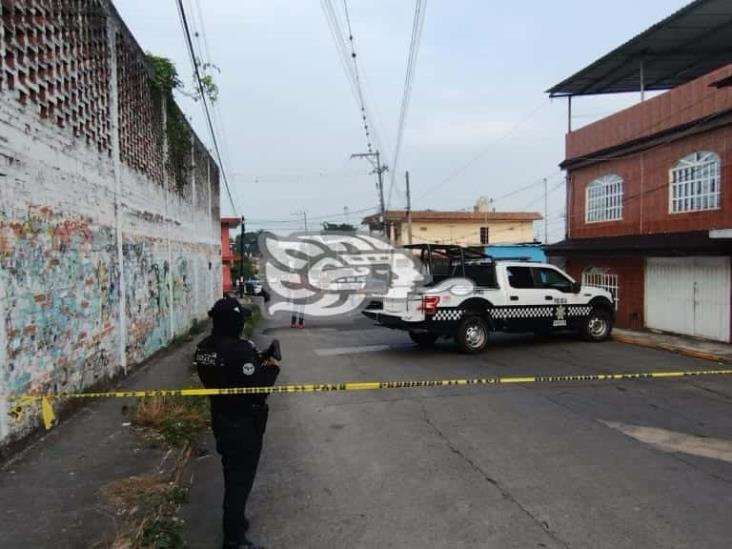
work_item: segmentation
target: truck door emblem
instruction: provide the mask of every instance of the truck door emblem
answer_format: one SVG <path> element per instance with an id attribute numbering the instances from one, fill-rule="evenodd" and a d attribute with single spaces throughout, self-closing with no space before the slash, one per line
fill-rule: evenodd
<path id="1" fill-rule="evenodd" d="M 561 305 L 556 308 L 556 319 L 559 320 L 565 320 L 566 312 L 566 307 L 562 305 Z"/>
<path id="2" fill-rule="evenodd" d="M 556 318 L 552 324 L 555 327 L 561 327 L 567 325 L 566 316 L 566 307 L 563 305 L 559 305 L 561 306 L 556 307 Z"/>

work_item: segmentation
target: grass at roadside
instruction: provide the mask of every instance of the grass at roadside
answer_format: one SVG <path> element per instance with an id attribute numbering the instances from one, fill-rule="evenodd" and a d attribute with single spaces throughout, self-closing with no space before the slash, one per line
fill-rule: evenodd
<path id="1" fill-rule="evenodd" d="M 98 546 L 116 549 L 163 549 L 185 547 L 182 532 L 183 523 L 177 516 L 179 507 L 185 500 L 187 489 L 180 483 L 180 476 L 192 453 L 200 447 L 201 435 L 210 424 L 208 397 L 150 397 L 137 400 L 131 415 L 132 423 L 139 427 L 145 439 L 156 446 L 177 451 L 178 455 L 175 465 L 168 474 L 159 474 L 135 476 L 111 482 L 102 489 L 105 503 L 119 520 L 118 530 L 113 541 Z"/>
<path id="2" fill-rule="evenodd" d="M 178 507 L 186 500 L 186 490 L 176 483 L 167 481 L 160 475 L 148 475 L 131 477 L 111 482 L 103 488 L 103 494 L 106 504 L 121 521 L 121 525 L 113 541 L 108 544 L 100 544 L 116 549 L 154 548 L 158 549 L 183 547 L 182 522 L 177 516 Z"/>
<path id="3" fill-rule="evenodd" d="M 204 397 L 193 397 L 172 396 L 168 397 L 149 397 L 138 400 L 132 416 L 132 424 L 144 428 L 147 438 L 161 442 L 165 445 L 172 447 L 182 447 L 187 444 L 198 446 L 200 435 L 210 424 L 209 408 L 208 399 Z"/>
<path id="4" fill-rule="evenodd" d="M 184 547 L 183 523 L 177 516 L 180 505 L 185 501 L 187 489 L 179 482 L 180 472 L 189 458 L 200 446 L 202 434 L 210 425 L 209 398 L 173 396 L 169 397 L 151 397 L 138 399 L 130 414 L 131 422 L 138 428 L 148 442 L 165 449 L 175 449 L 181 454 L 172 475 L 152 475 L 134 476 L 109 483 L 102 490 L 104 502 L 119 521 L 118 530 L 113 540 L 101 543 L 95 547 L 109 547 L 113 549 L 163 549 Z M 258 306 L 253 306 L 244 328 L 245 337 L 251 337 L 262 316 Z M 185 338 L 189 340 L 200 332 L 205 324 L 196 324 Z M 188 386 L 200 386 L 197 376 L 193 375 Z"/>

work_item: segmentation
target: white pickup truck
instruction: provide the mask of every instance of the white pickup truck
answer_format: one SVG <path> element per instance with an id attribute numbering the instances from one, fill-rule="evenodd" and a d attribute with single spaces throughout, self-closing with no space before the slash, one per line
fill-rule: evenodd
<path id="1" fill-rule="evenodd" d="M 420 345 L 431 345 L 440 337 L 453 338 L 461 352 L 475 353 L 485 350 L 492 331 L 548 333 L 561 330 L 574 330 L 590 341 L 602 341 L 608 338 L 612 329 L 615 309 L 612 295 L 602 288 L 584 287 L 553 265 L 522 260 L 494 260 L 479 248 L 425 244 L 406 247 L 418 252 L 430 280 L 428 284 L 400 297 L 385 296 L 371 301 L 363 314 L 386 327 L 408 331 L 413 341 Z"/>

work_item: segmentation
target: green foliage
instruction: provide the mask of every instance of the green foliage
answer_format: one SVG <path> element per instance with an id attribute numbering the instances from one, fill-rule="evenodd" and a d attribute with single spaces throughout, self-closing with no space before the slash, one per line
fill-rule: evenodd
<path id="1" fill-rule="evenodd" d="M 182 113 L 173 100 L 167 101 L 166 131 L 169 153 L 167 159 L 167 166 L 169 171 L 173 176 L 177 191 L 181 192 L 190 184 L 191 159 L 191 133 L 190 128 Z"/>
<path id="2" fill-rule="evenodd" d="M 261 254 L 258 244 L 258 239 L 263 230 L 257 230 L 259 231 L 245 232 L 244 237 L 244 242 L 245 254 L 252 256 L 260 256 Z M 234 238 L 232 246 L 235 254 L 239 254 L 241 234 L 237 233 Z"/>
<path id="3" fill-rule="evenodd" d="M 209 63 L 199 63 L 199 72 L 201 76 L 201 86 L 203 93 L 211 103 L 215 103 L 218 99 L 219 89 L 210 71 L 214 70 L 218 73 L 220 73 L 220 69 L 216 65 Z M 200 99 L 201 91 L 197 89 L 197 91 L 194 95 L 194 99 Z M 194 81 L 195 79 L 195 73 L 194 75 Z"/>
<path id="4" fill-rule="evenodd" d="M 352 225 L 344 223 L 335 223 L 323 222 L 322 226 L 324 231 L 350 232 L 356 232 L 357 228 Z"/>
<path id="5" fill-rule="evenodd" d="M 151 520 L 145 522 L 144 526 L 140 534 L 139 542 L 141 547 L 147 548 L 164 549 L 175 549 L 185 547 L 182 531 L 182 526 L 181 521 L 174 516 L 162 515 L 158 515 Z"/>
<path id="6" fill-rule="evenodd" d="M 172 95 L 172 91 L 176 90 L 192 98 L 197 101 L 201 99 L 201 90 L 206 97 L 212 104 L 217 101 L 219 93 L 219 88 L 212 74 L 213 71 L 220 73 L 220 69 L 214 64 L 197 60 L 198 67 L 201 78 L 201 88 L 200 90 L 197 84 L 193 86 L 195 90 L 193 93 L 187 92 L 183 82 L 180 78 L 174 63 L 168 58 L 154 55 L 150 52 L 146 52 L 145 57 L 148 64 L 153 70 L 153 84 L 157 89 L 162 91 L 167 95 Z M 194 71 L 192 81 L 196 83 L 196 76 Z"/>
<path id="7" fill-rule="evenodd" d="M 156 88 L 170 95 L 174 89 L 181 89 L 183 84 L 178 75 L 177 70 L 173 62 L 169 58 L 158 56 L 146 51 L 145 58 L 147 62 L 153 70 L 153 83 Z"/>
<path id="8" fill-rule="evenodd" d="M 244 335 L 248 338 L 252 337 L 258 323 L 261 319 L 261 312 L 258 306 L 254 305 L 251 309 L 251 315 L 247 320 L 244 327 Z"/>
<path id="9" fill-rule="evenodd" d="M 255 276 L 256 272 L 255 267 L 251 260 L 245 257 L 243 263 L 243 272 L 241 266 L 241 262 L 237 259 L 232 266 L 232 279 L 236 281 L 238 279 L 243 277 L 245 281 Z"/>

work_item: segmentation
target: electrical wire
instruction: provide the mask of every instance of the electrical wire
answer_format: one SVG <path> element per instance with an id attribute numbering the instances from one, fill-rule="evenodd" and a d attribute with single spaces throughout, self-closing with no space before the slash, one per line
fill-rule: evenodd
<path id="1" fill-rule="evenodd" d="M 337 213 L 316 215 L 317 216 L 308 216 L 308 220 L 324 220 L 330 218 L 335 218 L 344 217 L 356 214 L 378 211 L 378 207 L 367 207 L 369 208 L 355 209 L 350 209 L 349 207 L 348 213 L 341 211 Z M 300 223 L 301 220 L 283 219 L 248 218 L 248 220 L 256 224 L 263 223 Z"/>
<path id="2" fill-rule="evenodd" d="M 422 32 L 426 10 L 426 0 L 416 0 L 410 44 L 409 48 L 402 100 L 396 136 L 396 143 L 392 160 L 392 167 L 390 175 L 390 183 L 387 202 L 387 210 L 390 206 L 392 196 L 395 185 L 395 179 L 397 174 L 399 157 L 401 150 L 409 105 L 413 86 L 414 74 L 420 46 Z"/>
<path id="3" fill-rule="evenodd" d="M 352 89 L 360 111 L 361 121 L 365 134 L 368 152 L 373 152 L 375 147 L 380 149 L 380 142 L 371 121 L 370 110 L 363 91 L 361 71 L 359 67 L 350 17 L 346 0 L 344 0 L 344 8 L 348 35 L 345 36 L 339 17 L 331 0 L 321 0 L 321 5 L 343 67 Z"/>
<path id="4" fill-rule="evenodd" d="M 298 173 L 280 174 L 262 174 L 264 175 L 249 174 L 238 172 L 234 172 L 230 174 L 233 178 L 241 177 L 250 180 L 255 183 L 262 182 L 275 182 L 298 181 L 308 178 L 351 178 L 366 177 L 372 174 L 368 172 L 356 171 L 342 171 L 324 172 L 316 172 L 297 174 Z"/>
<path id="5" fill-rule="evenodd" d="M 201 4 L 199 0 L 191 0 L 196 9 L 192 8 L 190 2 L 186 0 L 190 10 L 191 18 L 189 23 L 198 46 L 199 52 L 196 59 L 204 59 L 206 63 L 215 66 L 212 61 L 211 51 L 207 37 L 203 12 L 201 8 Z M 221 114 L 220 105 L 220 101 L 212 102 L 212 117 L 214 128 L 217 133 L 221 138 L 223 159 L 226 166 L 231 166 L 230 150 L 227 131 Z M 245 203 L 238 187 L 233 187 L 233 193 L 236 197 L 238 203 Z"/>
<path id="6" fill-rule="evenodd" d="M 222 157 L 211 116 L 207 98 L 204 89 L 196 56 L 186 15 L 185 9 L 181 0 L 177 0 L 177 5 L 190 59 L 194 69 L 194 74 L 201 99 L 214 150 L 219 163 L 219 167 L 233 212 L 238 217 L 239 215 L 231 191 L 223 162 Z"/>
<path id="7" fill-rule="evenodd" d="M 512 127 L 508 130 L 490 142 L 489 145 L 466 162 L 453 171 L 447 176 L 437 183 L 429 187 L 421 194 L 415 198 L 415 202 L 422 199 L 438 188 L 452 180 L 462 173 L 485 155 L 493 150 L 492 147 L 498 143 L 508 138 L 529 120 L 535 116 L 542 108 L 549 104 L 549 100 L 547 99 L 538 104 L 535 108 L 530 111 Z"/>

